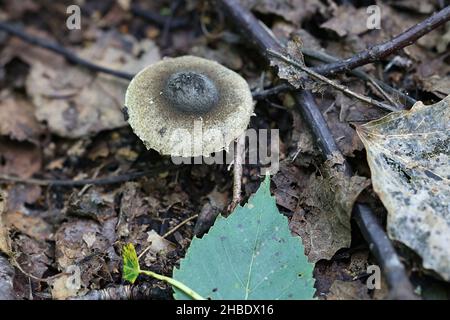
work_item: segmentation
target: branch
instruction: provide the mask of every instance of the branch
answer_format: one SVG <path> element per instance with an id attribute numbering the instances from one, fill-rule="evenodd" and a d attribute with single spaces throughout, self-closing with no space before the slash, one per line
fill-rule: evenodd
<path id="1" fill-rule="evenodd" d="M 132 4 L 130 8 L 130 12 L 134 15 L 142 18 L 153 24 L 157 25 L 159 27 L 164 28 L 168 23 L 169 18 L 170 20 L 170 24 L 169 29 L 178 29 L 186 27 L 190 24 L 190 19 L 186 17 L 171 17 L 163 16 L 157 13 L 152 12 L 145 10 L 138 5 Z"/>
<path id="2" fill-rule="evenodd" d="M 0 31 L 4 31 L 11 35 L 15 36 L 26 42 L 49 50 L 61 55 L 65 57 L 68 62 L 82 66 L 92 71 L 96 72 L 100 72 L 124 79 L 131 80 L 135 75 L 124 72 L 110 69 L 94 63 L 80 57 L 73 52 L 66 48 L 54 42 L 51 42 L 45 39 L 40 38 L 33 36 L 18 28 L 8 23 L 0 21 Z"/>
<path id="3" fill-rule="evenodd" d="M 379 60 L 405 47 L 413 44 L 418 39 L 446 22 L 450 20 L 450 6 L 445 7 L 445 8 L 412 27 L 390 40 L 360 52 L 350 58 L 314 68 L 314 71 L 323 75 L 333 75 L 337 73 L 349 71 L 360 66 Z"/>
<path id="4" fill-rule="evenodd" d="M 303 71 L 312 77 L 325 83 L 343 92 L 348 95 L 353 97 L 368 104 L 371 104 L 378 107 L 388 111 L 399 111 L 398 107 L 391 106 L 373 99 L 352 91 L 348 88 L 335 82 L 305 66 L 301 63 L 283 55 L 278 52 L 268 48 L 268 53 L 272 56 L 299 69 Z"/>
<path id="5" fill-rule="evenodd" d="M 79 187 L 87 185 L 103 185 L 116 184 L 138 179 L 145 176 L 154 176 L 164 171 L 168 171 L 172 168 L 164 166 L 153 168 L 153 169 L 142 171 L 127 173 L 120 175 L 100 178 L 86 179 L 77 180 L 69 179 L 38 179 L 34 178 L 26 179 L 21 178 L 7 175 L 0 174 L 0 182 L 2 181 L 20 183 L 44 186 L 54 186 L 75 187 Z"/>
<path id="6" fill-rule="evenodd" d="M 399 258 L 381 225 L 377 223 L 373 223 L 376 219 L 373 212 L 368 208 L 360 204 L 356 204 L 354 208 L 354 217 L 357 221 L 367 242 L 371 244 L 370 248 L 380 264 L 385 275 L 392 294 L 394 298 L 405 299 L 410 299 L 417 298 L 413 293 L 413 288 L 405 272 L 404 266 L 399 262 Z M 235 0 L 219 0 L 222 6 L 238 29 L 258 48 L 260 54 L 268 60 L 267 50 L 281 51 L 283 49 L 279 43 L 249 11 L 245 9 Z M 297 107 L 305 120 L 308 124 L 314 137 L 322 151 L 322 154 L 325 159 L 332 155 L 340 152 L 323 116 L 316 105 L 311 93 L 306 91 L 296 93 L 295 97 L 297 102 Z M 353 175 L 348 163 L 344 163 L 341 169 L 348 175 Z"/>
<path id="7" fill-rule="evenodd" d="M 397 98 L 402 98 L 403 100 L 401 103 L 407 106 L 413 106 L 417 101 L 411 97 L 396 89 L 381 80 L 375 78 L 369 75 L 363 71 L 359 69 L 355 69 L 350 71 L 350 73 L 359 78 L 368 82 L 375 83 L 383 90 Z M 328 63 L 332 63 L 341 60 L 328 53 L 311 49 L 303 48 L 302 53 L 307 57 L 323 62 Z"/>

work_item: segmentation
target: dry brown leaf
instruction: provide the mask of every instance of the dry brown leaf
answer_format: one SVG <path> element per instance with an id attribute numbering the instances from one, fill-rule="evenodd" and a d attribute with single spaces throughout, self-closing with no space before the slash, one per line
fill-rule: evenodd
<path id="1" fill-rule="evenodd" d="M 30 178 L 32 175 L 40 170 L 42 162 L 41 148 L 29 143 L 20 143 L 5 139 L 0 139 L 0 174 L 3 174 L 17 176 L 21 178 Z"/>
<path id="2" fill-rule="evenodd" d="M 319 11 L 324 10 L 325 7 L 320 0 L 280 0 L 276 1 L 270 0 L 240 0 L 240 3 L 245 7 L 264 14 L 276 14 L 297 25 L 300 25 L 304 19 L 310 17 Z"/>
<path id="3" fill-rule="evenodd" d="M 27 91 L 36 107 L 36 116 L 39 121 L 45 121 L 52 132 L 64 137 L 77 138 L 87 135 L 98 133 L 99 131 L 117 128 L 126 125 L 121 110 L 128 81 L 107 75 L 93 73 L 82 68 L 65 63 L 54 66 L 51 61 L 32 61 L 31 70 L 26 82 Z M 138 43 L 129 39 L 123 39 L 114 32 L 102 34 L 92 46 L 80 51 L 79 55 L 93 62 L 112 69 L 133 73 L 137 72 L 147 65 L 160 60 L 158 49 L 154 43 L 148 40 Z M 135 52 L 130 52 L 125 49 L 130 46 Z M 142 55 L 136 58 L 139 51 L 143 51 Z"/>
<path id="4" fill-rule="evenodd" d="M 0 96 L 0 119 L 9 119 L 6 121 L 0 121 L 0 135 L 7 136 L 12 140 L 34 142 L 32 143 L 37 143 L 39 136 L 42 132 L 42 129 L 39 123 L 34 116 L 34 107 L 31 103 L 20 96 L 7 92 L 3 92 Z"/>
<path id="5" fill-rule="evenodd" d="M 51 225 L 44 221 L 42 218 L 29 216 L 26 215 L 21 212 L 11 212 L 5 215 L 5 220 L 9 227 L 12 227 L 34 239 L 44 241 L 53 239 L 53 233 Z"/>
<path id="6" fill-rule="evenodd" d="M 327 300 L 370 300 L 370 295 L 369 297 L 367 286 L 359 281 L 346 281 L 336 280 L 332 285 L 329 293 L 327 296 Z"/>
<path id="7" fill-rule="evenodd" d="M 320 169 L 322 175 L 316 176 L 315 174 L 311 175 L 306 187 L 300 194 L 303 207 L 306 213 L 301 217 L 302 223 L 299 223 L 297 228 L 291 227 L 291 231 L 297 234 L 302 238 L 305 248 L 305 252 L 311 262 L 315 262 L 321 259 L 331 259 L 338 249 L 349 247 L 351 240 L 351 231 L 350 222 L 353 205 L 360 193 L 370 184 L 370 180 L 359 176 L 347 177 L 333 167 L 334 163 L 328 160 L 325 165 Z"/>

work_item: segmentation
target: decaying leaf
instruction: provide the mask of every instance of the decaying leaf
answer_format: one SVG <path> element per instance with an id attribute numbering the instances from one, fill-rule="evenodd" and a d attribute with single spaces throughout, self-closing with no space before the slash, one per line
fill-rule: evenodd
<path id="1" fill-rule="evenodd" d="M 307 17 L 309 17 L 319 11 L 323 10 L 326 6 L 318 0 L 283 0 L 279 1 L 267 0 L 240 0 L 240 3 L 244 6 L 250 9 L 266 14 L 274 14 L 278 15 L 291 22 L 299 26 L 303 20 Z"/>
<path id="2" fill-rule="evenodd" d="M 369 16 L 366 11 L 368 11 L 366 7 L 359 8 L 357 9 L 350 5 L 345 5 L 337 7 L 334 17 L 322 24 L 320 27 L 326 29 L 334 31 L 341 37 L 343 37 L 349 34 L 357 35 L 369 31 L 367 27 L 367 19 Z"/>
<path id="3" fill-rule="evenodd" d="M 72 297 L 76 296 L 81 288 L 81 271 L 79 267 L 75 265 L 71 265 L 62 273 L 56 277 L 52 279 L 51 284 L 51 292 L 53 299 L 62 300 Z"/>
<path id="4" fill-rule="evenodd" d="M 0 139 L 0 174 L 3 174 L 17 176 L 23 178 L 30 178 L 32 175 L 40 170 L 42 163 L 42 157 L 41 148 L 29 143 L 20 143 L 7 139 Z"/>
<path id="5" fill-rule="evenodd" d="M 358 132 L 367 150 L 367 156 L 372 175 L 374 189 L 377 193 L 388 211 L 387 229 L 390 237 L 402 242 L 417 252 L 422 258 L 424 267 L 435 271 L 446 280 L 450 280 L 450 122 L 450 95 L 436 104 L 427 106 L 420 102 L 416 103 L 410 111 L 395 112 L 359 127 Z"/>
<path id="6" fill-rule="evenodd" d="M 296 229 L 291 224 L 291 231 L 301 236 L 305 247 L 305 251 L 310 261 L 315 262 L 321 259 L 331 259 L 337 250 L 350 246 L 351 238 L 351 229 L 350 222 L 353 205 L 361 191 L 365 189 L 371 182 L 364 177 L 356 176 L 349 178 L 333 166 L 336 160 L 330 161 L 329 159 L 320 170 L 321 176 L 312 175 L 309 180 L 305 189 L 300 193 L 303 206 L 305 211 L 302 224 L 298 224 Z"/>
<path id="7" fill-rule="evenodd" d="M 53 239 L 53 233 L 52 226 L 40 217 L 34 216 L 30 216 L 18 211 L 14 211 L 16 212 L 11 212 L 6 215 L 6 221 L 8 225 L 29 236 L 37 240 L 41 240 L 41 241 Z"/>
<path id="8" fill-rule="evenodd" d="M 96 74 L 79 67 L 65 63 L 55 66 L 48 61 L 37 61 L 32 61 L 32 68 L 26 82 L 26 89 L 36 107 L 36 116 L 39 121 L 45 121 L 52 132 L 63 137 L 77 138 L 104 130 L 117 128 L 126 125 L 121 110 L 128 81 L 103 74 Z M 105 33 L 93 45 L 77 53 L 88 60 L 101 65 L 105 67 L 130 73 L 137 72 L 147 65 L 159 60 L 159 53 L 155 44 L 147 40 L 140 43 L 119 37 L 114 33 Z M 131 47 L 135 52 L 129 52 L 126 47 Z M 142 55 L 135 57 L 142 51 Z"/>
<path id="9" fill-rule="evenodd" d="M 319 91 L 324 87 L 321 84 L 308 78 L 307 74 L 296 67 L 280 59 L 275 57 L 270 59 L 271 66 L 277 67 L 277 73 L 279 78 L 287 80 L 290 84 L 296 88 L 301 88 L 306 90 Z M 289 58 L 299 63 L 304 66 L 305 64 L 303 55 L 301 51 L 303 45 L 302 41 L 299 36 L 294 34 L 291 40 L 287 43 L 285 55 Z"/>
<path id="10" fill-rule="evenodd" d="M 13 140 L 22 141 L 26 141 L 36 143 L 39 137 L 42 132 L 42 128 L 34 116 L 34 106 L 29 101 L 18 95 L 6 92 L 0 95 L 0 120 L 0 135 L 7 136 Z M 9 119 L 6 121 L 2 120 L 4 119 Z"/>
<path id="11" fill-rule="evenodd" d="M 367 287 L 365 284 L 359 281 L 345 281 L 337 280 L 331 285 L 330 292 L 327 296 L 327 300 L 369 300 L 370 298 Z"/>

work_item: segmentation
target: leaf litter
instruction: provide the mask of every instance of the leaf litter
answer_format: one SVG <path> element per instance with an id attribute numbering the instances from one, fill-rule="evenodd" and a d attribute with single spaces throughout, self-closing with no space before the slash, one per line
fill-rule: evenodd
<path id="1" fill-rule="evenodd" d="M 374 189 L 388 211 L 387 228 L 390 237 L 403 243 L 414 250 L 422 257 L 424 267 L 436 271 L 444 280 L 450 281 L 450 119 L 450 95 L 433 105 L 425 105 L 421 102 L 416 103 L 411 110 L 407 111 L 392 113 L 382 118 L 360 126 L 357 131 L 366 148 L 368 161 L 372 175 L 372 181 Z"/>

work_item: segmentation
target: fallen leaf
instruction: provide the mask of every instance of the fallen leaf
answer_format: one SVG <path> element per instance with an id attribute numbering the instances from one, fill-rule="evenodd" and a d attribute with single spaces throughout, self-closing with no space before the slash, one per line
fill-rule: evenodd
<path id="1" fill-rule="evenodd" d="M 81 288 L 81 271 L 79 267 L 75 265 L 71 265 L 66 268 L 63 273 L 52 279 L 50 283 L 52 298 L 58 300 L 64 300 L 70 297 L 75 297 L 78 293 Z"/>
<path id="2" fill-rule="evenodd" d="M 303 240 L 305 248 L 305 252 L 311 262 L 315 262 L 321 259 L 331 259 L 339 249 L 349 247 L 351 242 L 351 228 L 350 224 L 351 214 L 354 203 L 361 192 L 370 184 L 370 180 L 359 176 L 348 177 L 336 169 L 332 161 L 328 161 L 320 169 L 321 175 L 312 174 L 304 190 L 300 192 L 302 207 L 305 212 L 302 217 L 304 223 L 295 228 L 291 227 L 291 231 L 300 236 Z"/>
<path id="3" fill-rule="evenodd" d="M 97 133 L 101 131 L 125 126 L 122 111 L 125 93 L 128 81 L 103 74 L 96 74 L 83 68 L 65 63 L 55 66 L 47 61 L 32 61 L 31 70 L 26 82 L 26 89 L 36 107 L 36 116 L 39 121 L 45 121 L 52 132 L 63 137 L 76 138 Z M 130 73 L 136 73 L 146 66 L 159 60 L 159 53 L 155 44 L 148 39 L 141 43 L 122 38 L 112 31 L 101 35 L 95 43 L 89 47 L 78 52 L 80 56 L 105 67 Z M 144 51 L 137 59 L 134 52 L 129 52 L 128 46 L 137 51 Z"/>
<path id="4" fill-rule="evenodd" d="M 307 261 L 301 241 L 289 233 L 288 224 L 286 218 L 280 214 L 276 206 L 275 200 L 270 193 L 270 178 L 268 175 L 256 193 L 252 196 L 244 207 L 238 206 L 228 218 L 219 216 L 214 225 L 202 239 L 194 238 L 179 268 L 174 269 L 173 278 L 183 283 L 204 297 L 221 300 L 226 299 L 312 299 L 314 291 L 313 265 Z M 175 289 L 174 299 L 190 299 L 182 291 Z"/>
<path id="5" fill-rule="evenodd" d="M 450 281 L 450 133 L 450 95 L 438 103 L 427 106 L 421 102 L 417 102 L 410 111 L 405 111 L 392 113 L 380 119 L 358 127 L 358 133 L 366 148 L 368 161 L 372 175 L 373 187 L 388 211 L 387 228 L 390 237 L 403 243 L 417 252 L 423 258 L 423 266 L 428 269 L 433 269 L 446 280 Z"/>
<path id="6" fill-rule="evenodd" d="M 3 174 L 17 176 L 21 178 L 30 178 L 35 173 L 39 171 L 41 167 L 42 161 L 41 149 L 33 144 L 23 142 L 23 143 L 14 142 L 8 139 L 0 139 L 0 174 Z"/>
<path id="7" fill-rule="evenodd" d="M 351 5 L 342 5 L 336 8 L 334 13 L 334 17 L 330 19 L 324 23 L 322 23 L 320 27 L 326 29 L 334 31 L 341 37 L 343 37 L 349 34 L 358 35 L 365 32 L 369 31 L 366 24 L 369 16 L 366 11 L 368 11 L 366 7 L 359 8 L 357 9 Z"/>
<path id="8" fill-rule="evenodd" d="M 337 280 L 331 285 L 330 292 L 327 296 L 327 300 L 370 300 L 370 297 L 368 293 L 368 289 L 366 285 L 359 281 L 345 281 Z"/>
<path id="9" fill-rule="evenodd" d="M 318 0 L 281 0 L 277 1 L 269 0 L 240 0 L 241 5 L 249 9 L 265 14 L 275 14 L 297 25 L 301 25 L 304 19 L 313 15 L 317 12 L 322 10 L 326 7 Z"/>
<path id="10" fill-rule="evenodd" d="M 6 121 L 0 121 L 0 135 L 7 136 L 13 140 L 31 142 L 37 144 L 39 136 L 42 132 L 42 128 L 37 120 L 34 116 L 34 106 L 27 100 L 20 96 L 8 93 L 3 93 L 0 97 L 0 119 L 9 119 Z"/>
<path id="11" fill-rule="evenodd" d="M 438 97 L 443 98 L 450 94 L 450 76 L 447 76 L 441 77 L 437 75 L 432 75 L 431 77 L 425 78 L 422 79 L 423 87 L 424 91 L 431 92 L 437 95 Z"/>
<path id="12" fill-rule="evenodd" d="M 42 218 L 38 217 L 29 216 L 20 212 L 10 212 L 6 215 L 5 219 L 8 225 L 16 229 L 22 233 L 27 235 L 35 239 L 44 241 L 53 239 L 53 233 L 51 225 L 44 221 Z"/>
<path id="13" fill-rule="evenodd" d="M 56 261 L 60 270 L 63 270 L 82 259 L 87 257 L 96 252 L 106 254 L 108 250 L 112 248 L 112 243 L 102 233 L 102 226 L 93 221 L 87 220 L 75 220 L 77 221 L 63 223 L 56 233 L 55 238 L 56 245 L 55 248 Z M 95 241 L 88 246 L 84 239 L 85 234 L 91 234 L 95 235 Z"/>
<path id="14" fill-rule="evenodd" d="M 155 230 L 152 230 L 148 232 L 148 236 L 147 241 L 149 244 L 149 251 L 154 254 L 163 254 L 175 250 L 176 246 L 171 242 L 160 236 Z"/>

